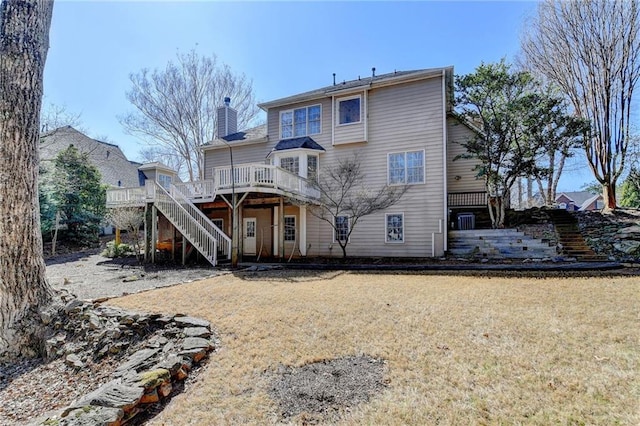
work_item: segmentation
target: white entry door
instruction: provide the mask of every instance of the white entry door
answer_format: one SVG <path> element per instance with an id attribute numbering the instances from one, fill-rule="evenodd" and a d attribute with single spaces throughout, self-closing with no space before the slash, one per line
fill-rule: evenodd
<path id="1" fill-rule="evenodd" d="M 243 218 L 243 254 L 248 255 L 256 255 L 256 218 Z"/>

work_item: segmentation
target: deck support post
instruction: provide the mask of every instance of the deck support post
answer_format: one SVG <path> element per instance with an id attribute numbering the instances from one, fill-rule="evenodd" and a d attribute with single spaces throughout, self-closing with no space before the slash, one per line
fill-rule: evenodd
<path id="1" fill-rule="evenodd" d="M 239 248 L 239 229 L 238 204 L 237 195 L 234 190 L 232 197 L 232 233 L 231 264 L 233 268 L 237 268 L 238 264 Z"/>
<path id="2" fill-rule="evenodd" d="M 172 255 L 172 262 L 175 261 L 175 255 L 176 241 L 177 231 L 175 227 L 176 226 L 172 226 L 173 230 L 172 241 L 172 251 L 171 249 Z"/>
<path id="3" fill-rule="evenodd" d="M 158 231 L 158 225 L 157 208 L 154 204 L 151 209 L 152 211 L 151 218 L 152 222 L 151 231 L 152 236 L 151 241 L 151 262 L 155 264 L 155 256 L 156 258 Z"/>
<path id="4" fill-rule="evenodd" d="M 279 221 L 278 238 L 280 255 L 281 259 L 285 259 L 285 250 L 284 237 L 285 233 L 284 210 L 284 197 L 280 195 L 279 216 Z"/>
<path id="5" fill-rule="evenodd" d="M 152 214 L 153 204 L 148 202 L 145 206 L 144 236 L 144 261 L 146 262 L 150 261 L 151 257 L 151 249 L 153 236 L 152 234 L 153 230 L 152 219 Z"/>
<path id="6" fill-rule="evenodd" d="M 299 247 L 300 255 L 304 257 L 307 253 L 307 209 L 305 205 L 299 205 L 299 223 L 300 221 L 299 230 L 299 234 L 298 238 L 299 242 Z"/>

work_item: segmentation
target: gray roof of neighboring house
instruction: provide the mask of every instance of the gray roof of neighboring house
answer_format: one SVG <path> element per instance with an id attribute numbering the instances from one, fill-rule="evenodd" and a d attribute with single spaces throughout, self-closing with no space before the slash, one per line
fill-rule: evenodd
<path id="1" fill-rule="evenodd" d="M 276 146 L 274 147 L 272 151 L 279 151 L 291 149 L 302 148 L 308 149 L 325 151 L 325 149 L 311 138 L 312 137 L 307 136 L 302 137 L 297 138 L 280 140 Z"/>
<path id="2" fill-rule="evenodd" d="M 103 184 L 114 186 L 131 187 L 139 186 L 138 168 L 139 164 L 128 160 L 118 146 L 113 144 L 96 140 L 89 137 L 70 126 L 65 126 L 46 133 L 41 136 L 40 150 L 40 160 L 45 163 L 54 160 L 59 153 L 72 145 L 82 153 L 87 153 L 90 161 L 101 173 Z"/>
<path id="3" fill-rule="evenodd" d="M 366 77 L 348 81 L 336 82 L 337 84 L 294 95 L 259 104 L 258 106 L 264 109 L 270 107 L 293 103 L 315 98 L 332 95 L 345 90 L 369 86 L 382 83 L 405 80 L 409 80 L 414 77 L 416 78 L 441 75 L 443 71 L 451 74 L 454 67 L 439 67 L 441 68 L 421 69 L 417 70 L 401 71 Z"/>
<path id="4" fill-rule="evenodd" d="M 594 197 L 595 194 L 587 191 L 579 191 L 575 192 L 562 192 L 556 195 L 556 202 L 560 196 L 564 195 L 572 201 L 578 206 L 583 206 L 584 202 Z"/>

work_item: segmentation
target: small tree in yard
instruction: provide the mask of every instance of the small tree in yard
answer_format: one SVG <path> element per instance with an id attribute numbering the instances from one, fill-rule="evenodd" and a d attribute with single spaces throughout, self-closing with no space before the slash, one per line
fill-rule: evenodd
<path id="1" fill-rule="evenodd" d="M 109 209 L 106 216 L 107 221 L 114 225 L 118 229 L 127 231 L 127 234 L 137 256 L 140 254 L 140 228 L 144 222 L 144 210 L 136 206 L 121 206 L 121 207 Z"/>
<path id="2" fill-rule="evenodd" d="M 386 209 L 397 203 L 407 190 L 408 186 L 390 186 L 386 185 L 377 190 L 368 189 L 365 185 L 365 177 L 361 169 L 361 163 L 356 155 L 341 159 L 335 166 L 324 169 L 315 185 L 320 193 L 320 200 L 319 205 L 309 205 L 309 212 L 314 216 L 328 223 L 332 228 L 337 242 L 342 250 L 343 258 L 347 257 L 347 246 L 352 233 L 361 218 Z"/>

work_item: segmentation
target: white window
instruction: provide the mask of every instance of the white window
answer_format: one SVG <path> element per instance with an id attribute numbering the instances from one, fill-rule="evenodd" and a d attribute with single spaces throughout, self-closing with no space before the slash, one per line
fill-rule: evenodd
<path id="1" fill-rule="evenodd" d="M 158 173 L 157 178 L 158 183 L 164 188 L 168 190 L 169 189 L 172 182 L 172 177 L 168 175 Z"/>
<path id="2" fill-rule="evenodd" d="M 425 182 L 424 150 L 419 151 L 411 151 L 388 154 L 388 184 L 417 184 Z"/>
<path id="3" fill-rule="evenodd" d="M 296 175 L 299 175 L 299 157 L 295 156 L 297 157 L 287 157 L 281 158 L 280 162 L 281 168 L 282 168 Z"/>
<path id="4" fill-rule="evenodd" d="M 280 112 L 280 128 L 281 138 L 283 139 L 295 137 L 299 137 L 321 133 L 321 105 L 315 105 L 313 106 L 284 111 Z"/>
<path id="5" fill-rule="evenodd" d="M 313 182 L 317 182 L 318 174 L 318 157 L 314 155 L 308 155 L 307 158 L 307 178 L 308 180 Z"/>
<path id="6" fill-rule="evenodd" d="M 296 233 L 296 216 L 284 216 L 284 241 L 295 241 Z"/>
<path id="7" fill-rule="evenodd" d="M 357 97 L 348 98 L 338 101 L 338 123 L 342 125 L 342 124 L 346 124 L 359 123 L 361 120 L 361 100 L 360 96 L 355 96 Z"/>
<path id="8" fill-rule="evenodd" d="M 336 216 L 335 218 L 334 241 L 347 241 L 349 233 L 349 220 L 348 216 Z"/>
<path id="9" fill-rule="evenodd" d="M 385 214 L 386 226 L 386 243 L 404 243 L 404 216 L 401 212 L 400 214 Z"/>

